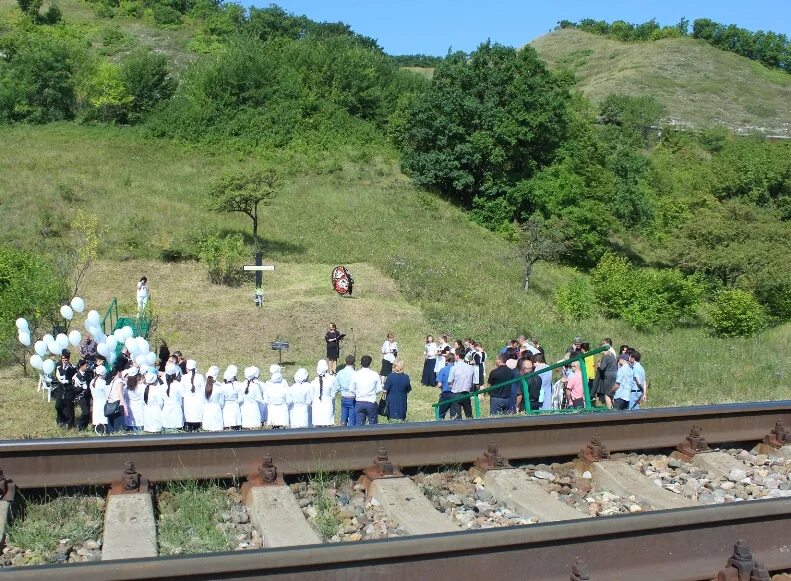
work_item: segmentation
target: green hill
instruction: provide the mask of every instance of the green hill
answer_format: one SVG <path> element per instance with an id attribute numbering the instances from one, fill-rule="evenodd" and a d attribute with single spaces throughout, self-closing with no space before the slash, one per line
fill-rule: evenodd
<path id="1" fill-rule="evenodd" d="M 772 135 L 791 136 L 791 75 L 781 71 L 769 69 L 758 63 L 691 38 L 667 39 L 650 42 L 626 43 L 573 29 L 561 29 L 537 38 L 530 43 L 553 69 L 566 68 L 574 72 L 579 87 L 586 96 L 597 102 L 612 93 L 653 96 L 667 107 L 669 123 L 696 128 L 717 125 L 724 125 L 738 132 L 760 131 Z"/>

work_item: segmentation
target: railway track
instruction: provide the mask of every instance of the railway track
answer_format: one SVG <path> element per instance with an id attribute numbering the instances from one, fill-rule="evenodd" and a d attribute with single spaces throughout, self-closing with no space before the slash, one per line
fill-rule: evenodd
<path id="1" fill-rule="evenodd" d="M 109 488 L 102 557 L 156 554 L 155 489 L 147 484 L 190 479 L 230 479 L 245 483 L 238 492 L 266 549 L 190 556 L 137 558 L 56 566 L 10 567 L 0 573 L 16 579 L 254 579 L 350 579 L 407 575 L 442 579 L 491 578 L 558 579 L 713 579 L 731 561 L 723 579 L 769 579 L 763 573 L 791 570 L 791 439 L 782 426 L 791 426 L 791 401 L 650 410 L 636 412 L 380 426 L 376 428 L 247 432 L 5 442 L 0 443 L 0 464 L 4 472 L 6 501 L 26 490 L 90 485 Z M 347 522 L 364 528 L 340 530 L 328 541 L 363 541 L 322 543 L 315 526 L 316 500 L 303 476 L 318 473 L 345 473 L 346 484 L 333 484 L 327 502 Z M 135 539 L 126 552 L 117 553 L 119 541 Z M 349 501 L 354 494 L 365 497 L 366 505 Z M 756 572 L 733 577 L 735 567 Z M 149 553 L 138 552 L 148 537 Z"/>

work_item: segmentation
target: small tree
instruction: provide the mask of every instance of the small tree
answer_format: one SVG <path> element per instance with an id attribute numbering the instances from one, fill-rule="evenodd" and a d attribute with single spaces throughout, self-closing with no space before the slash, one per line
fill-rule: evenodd
<path id="1" fill-rule="evenodd" d="M 212 210 L 224 212 L 239 212 L 245 214 L 253 221 L 253 239 L 255 251 L 259 249 L 258 239 L 259 205 L 269 205 L 278 192 L 280 179 L 273 170 L 261 170 L 255 169 L 248 171 L 238 171 L 224 174 L 211 186 L 209 193 Z"/>
<path id="2" fill-rule="evenodd" d="M 538 213 L 533 213 L 526 222 L 520 225 L 518 236 L 518 253 L 524 264 L 523 289 L 528 290 L 533 267 L 538 261 L 550 261 L 559 259 L 567 250 L 566 242 L 563 236 L 563 224 L 561 220 L 555 219 L 545 219 Z"/>

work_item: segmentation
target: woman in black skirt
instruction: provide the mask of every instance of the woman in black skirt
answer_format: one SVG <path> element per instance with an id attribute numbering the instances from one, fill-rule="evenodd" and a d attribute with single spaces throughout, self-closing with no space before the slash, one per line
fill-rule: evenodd
<path id="1" fill-rule="evenodd" d="M 426 386 L 435 387 L 436 383 L 435 367 L 438 348 L 431 335 L 427 335 L 424 347 L 424 365 L 422 375 L 421 383 Z"/>
<path id="2" fill-rule="evenodd" d="M 328 331 L 325 336 L 325 340 L 327 344 L 326 351 L 326 357 L 328 364 L 329 373 L 334 375 L 336 372 L 337 360 L 339 359 L 340 345 L 340 340 L 346 336 L 338 332 L 335 323 L 330 323 Z"/>

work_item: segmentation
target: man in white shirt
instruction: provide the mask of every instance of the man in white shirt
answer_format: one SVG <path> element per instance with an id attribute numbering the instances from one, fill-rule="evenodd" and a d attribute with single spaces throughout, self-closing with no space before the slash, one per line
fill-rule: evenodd
<path id="1" fill-rule="evenodd" d="M 378 411 L 377 400 L 379 395 L 383 390 L 382 383 L 379 374 L 369 368 L 373 358 L 365 354 L 361 359 L 361 368 L 355 372 L 352 378 L 350 386 L 350 391 L 354 393 L 355 400 L 356 426 L 365 425 L 367 417 L 369 424 L 378 424 Z"/>
<path id="2" fill-rule="evenodd" d="M 455 351 L 456 363 L 450 371 L 448 382 L 454 397 L 464 394 L 468 394 L 472 390 L 473 380 L 475 370 L 473 366 L 464 361 L 464 351 L 459 349 Z M 472 410 L 470 398 L 467 398 L 461 401 L 456 401 L 451 404 L 451 419 L 461 419 L 461 411 L 464 410 L 465 418 L 472 418 Z"/>

